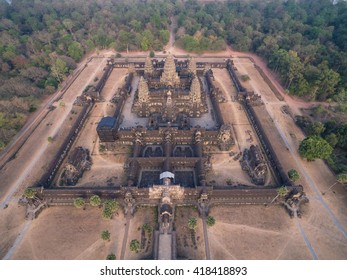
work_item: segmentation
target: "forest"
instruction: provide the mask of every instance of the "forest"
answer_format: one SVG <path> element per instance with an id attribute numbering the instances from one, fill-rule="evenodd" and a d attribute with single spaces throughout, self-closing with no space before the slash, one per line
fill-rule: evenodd
<path id="1" fill-rule="evenodd" d="M 174 17 L 177 22 L 176 34 L 176 45 L 190 52 L 201 53 L 208 50 L 217 51 L 225 49 L 227 44 L 236 50 L 256 53 L 267 61 L 270 68 L 278 75 L 289 94 L 308 100 L 337 102 L 336 111 L 347 113 L 347 2 L 341 1 L 334 6 L 330 0 L 286 0 L 251 0 L 209 1 L 204 4 L 194 0 L 132 0 L 128 1 L 116 0 L 13 0 L 11 4 L 3 0 L 0 3 L 0 150 L 5 147 L 23 125 L 28 115 L 36 110 L 43 98 L 56 91 L 62 81 L 74 70 L 85 54 L 98 49 L 113 49 L 117 52 L 130 51 L 160 51 L 169 42 L 171 21 Z M 341 124 L 337 123 L 335 130 L 339 129 Z"/>
<path id="2" fill-rule="evenodd" d="M 330 101 L 337 101 L 341 103 L 341 110 L 347 112 L 347 3 L 343 1 L 334 6 L 329 0 L 308 0 L 296 1 L 292 0 L 284 1 L 277 0 L 265 1 L 231 1 L 210 3 L 203 6 L 194 1 L 187 1 L 184 8 L 178 14 L 178 37 L 180 38 L 182 47 L 189 51 L 203 51 L 209 49 L 222 49 L 224 40 L 234 49 L 245 52 L 254 52 L 266 59 L 268 66 L 278 74 L 289 93 L 309 100 Z"/>
<path id="3" fill-rule="evenodd" d="M 110 48 L 120 52 L 128 50 L 161 50 L 169 39 L 169 14 L 173 13 L 171 3 L 163 0 L 153 2 L 135 1 L 61 0 L 14 0 L 10 6 L 6 1 L 0 1 L 0 151 L 7 144 L 23 125 L 28 115 L 36 110 L 42 98 L 54 92 L 62 81 L 75 69 L 77 64 L 85 54 L 96 49 Z"/>

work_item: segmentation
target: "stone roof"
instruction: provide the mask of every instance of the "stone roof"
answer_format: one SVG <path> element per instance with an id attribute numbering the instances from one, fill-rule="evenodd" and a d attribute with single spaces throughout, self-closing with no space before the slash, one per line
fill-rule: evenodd
<path id="1" fill-rule="evenodd" d="M 116 124 L 116 118 L 112 117 L 108 117 L 110 116 L 106 117 L 103 117 L 99 123 L 97 127 L 97 130 L 110 129 L 114 128 Z"/>

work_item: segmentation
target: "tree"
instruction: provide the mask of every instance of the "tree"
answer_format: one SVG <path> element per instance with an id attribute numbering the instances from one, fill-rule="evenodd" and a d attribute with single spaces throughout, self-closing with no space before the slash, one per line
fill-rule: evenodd
<path id="1" fill-rule="evenodd" d="M 315 122 L 309 126 L 308 129 L 308 134 L 311 135 L 315 135 L 319 136 L 325 131 L 325 127 L 323 123 L 319 122 Z"/>
<path id="2" fill-rule="evenodd" d="M 107 255 L 106 260 L 116 260 L 116 255 L 114 253 L 110 253 L 112 254 Z"/>
<path id="3" fill-rule="evenodd" d="M 319 100 L 326 100 L 326 98 L 333 95 L 335 91 L 337 85 L 340 80 L 340 74 L 336 72 L 328 67 L 328 62 L 324 61 L 317 67 L 319 68 L 321 72 L 319 78 L 320 81 L 319 86 L 317 93 L 317 96 Z"/>
<path id="4" fill-rule="evenodd" d="M 138 253 L 140 248 L 140 242 L 137 240 L 135 239 L 131 241 L 130 244 L 130 249 L 133 253 L 134 252 Z"/>
<path id="5" fill-rule="evenodd" d="M 336 134 L 338 138 L 338 141 L 337 146 L 343 149 L 347 149 L 347 125 L 343 125 L 339 127 L 338 127 L 336 131 Z"/>
<path id="6" fill-rule="evenodd" d="M 145 232 L 150 233 L 152 230 L 152 228 L 150 224 L 146 223 L 144 224 L 143 224 L 142 228 Z"/>
<path id="7" fill-rule="evenodd" d="M 37 191 L 31 188 L 27 188 L 24 192 L 24 197 L 25 197 L 29 199 L 33 199 L 37 193 Z"/>
<path id="8" fill-rule="evenodd" d="M 342 174 L 338 174 L 336 178 L 337 182 L 342 183 L 340 184 L 344 184 L 347 183 L 347 173 L 340 173 Z"/>
<path id="9" fill-rule="evenodd" d="M 75 199 L 74 202 L 74 206 L 77 208 L 83 208 L 85 205 L 85 200 L 83 198 L 79 197 Z"/>
<path id="10" fill-rule="evenodd" d="M 335 133 L 332 133 L 328 134 L 325 138 L 325 140 L 329 143 L 331 147 L 335 147 L 338 142 L 338 139 L 336 134 Z"/>
<path id="11" fill-rule="evenodd" d="M 192 230 L 194 230 L 197 225 L 197 219 L 195 217 L 191 217 L 190 219 L 189 217 L 188 224 L 188 228 Z"/>
<path id="12" fill-rule="evenodd" d="M 274 198 L 270 203 L 271 204 L 279 197 L 283 198 L 288 194 L 288 190 L 286 186 L 281 186 L 283 187 L 279 187 L 277 190 L 277 194 Z"/>
<path id="13" fill-rule="evenodd" d="M 51 74 L 59 83 L 65 78 L 65 74 L 68 72 L 68 68 L 66 62 L 60 58 L 57 58 L 57 59 L 53 61 L 51 68 Z"/>
<path id="14" fill-rule="evenodd" d="M 153 58 L 155 57 L 155 55 L 154 51 L 150 51 L 150 57 Z"/>
<path id="15" fill-rule="evenodd" d="M 283 197 L 284 197 L 288 194 L 288 190 L 286 186 L 283 186 L 277 189 L 278 196 Z"/>
<path id="16" fill-rule="evenodd" d="M 296 169 L 291 169 L 288 171 L 288 175 L 289 179 L 293 181 L 294 182 L 300 179 L 300 175 Z"/>
<path id="17" fill-rule="evenodd" d="M 60 101 L 59 103 L 59 107 L 63 109 L 65 109 L 65 102 L 64 101 Z"/>
<path id="18" fill-rule="evenodd" d="M 145 51 L 149 50 L 152 46 L 152 42 L 154 41 L 154 37 L 150 30 L 146 30 L 142 33 L 141 38 L 142 36 L 141 41 L 140 46 L 141 44 L 141 49 Z"/>
<path id="19" fill-rule="evenodd" d="M 80 43 L 76 42 L 71 43 L 68 48 L 68 53 L 70 57 L 72 57 L 75 61 L 79 61 L 82 58 L 83 54 L 83 49 Z"/>
<path id="20" fill-rule="evenodd" d="M 206 224 L 209 226 L 213 226 L 215 223 L 215 218 L 211 216 L 208 216 L 206 219 Z"/>
<path id="21" fill-rule="evenodd" d="M 250 80 L 250 77 L 247 75 L 241 75 L 241 80 L 245 82 Z"/>
<path id="22" fill-rule="evenodd" d="M 47 140 L 49 143 L 53 143 L 53 139 L 54 140 L 52 136 L 49 136 L 47 139 Z"/>
<path id="23" fill-rule="evenodd" d="M 113 215 L 112 211 L 108 208 L 106 208 L 104 207 L 102 214 L 103 218 L 106 219 L 112 219 Z"/>
<path id="24" fill-rule="evenodd" d="M 299 151 L 302 157 L 307 159 L 308 161 L 312 161 L 318 158 L 320 159 L 324 159 L 328 158 L 331 154 L 333 150 L 331 146 L 330 146 L 328 142 L 319 136 L 311 136 L 306 138 L 301 142 L 299 147 Z"/>
<path id="25" fill-rule="evenodd" d="M 93 206 L 99 206 L 101 203 L 101 199 L 98 195 L 94 195 L 90 197 L 90 205 Z"/>
<path id="26" fill-rule="evenodd" d="M 72 31 L 72 30 L 74 26 L 74 22 L 70 19 L 64 19 L 63 22 L 63 26 L 64 24 L 65 28 L 67 28 L 73 37 L 76 42 L 76 37 Z"/>
<path id="27" fill-rule="evenodd" d="M 167 44 L 169 41 L 170 36 L 170 32 L 167 30 L 160 30 L 159 34 L 161 42 L 164 44 Z"/>
<path id="28" fill-rule="evenodd" d="M 110 241 L 110 232 L 108 230 L 104 230 L 103 232 L 102 230 L 101 237 L 104 241 Z"/>
<path id="29" fill-rule="evenodd" d="M 106 219 L 110 219 L 112 218 L 114 213 L 119 209 L 119 203 L 114 200 L 106 200 L 104 203 L 102 216 Z"/>

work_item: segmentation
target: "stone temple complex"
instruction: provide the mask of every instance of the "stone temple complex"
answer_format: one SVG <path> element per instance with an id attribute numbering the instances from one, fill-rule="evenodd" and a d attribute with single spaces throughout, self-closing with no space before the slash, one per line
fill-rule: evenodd
<path id="1" fill-rule="evenodd" d="M 204 88 L 196 68 L 196 63 L 194 59 L 187 60 L 179 64 L 175 62 L 174 57 L 170 54 L 161 62 L 163 67 L 158 66 L 159 62 L 155 62 L 158 67 L 154 67 L 153 62 L 150 58 L 146 59 L 143 72 L 139 72 L 140 76 L 132 107 L 131 112 L 141 119 L 147 119 L 147 126 L 139 126 L 117 130 L 116 123 L 119 116 L 109 117 L 104 117 L 100 122 L 97 130 L 101 141 L 106 143 L 114 142 L 120 145 L 128 144 L 133 146 L 133 151 L 125 166 L 126 173 L 128 178 L 127 186 L 150 187 L 154 184 L 161 184 L 160 173 L 168 171 L 175 174 L 174 183 L 185 187 L 206 186 L 206 173 L 210 167 L 209 158 L 203 153 L 204 145 L 217 146 L 220 151 L 228 151 L 234 143 L 234 137 L 230 125 L 225 123 L 221 116 L 216 122 L 213 129 L 207 129 L 201 125 L 201 117 L 209 112 L 206 97 L 208 93 Z M 216 99 L 211 109 L 220 115 L 219 101 Z M 196 125 L 192 127 L 191 120 L 195 121 Z M 200 71 L 200 77 L 207 73 Z"/>
<path id="2" fill-rule="evenodd" d="M 90 199 L 91 195 L 98 195 L 102 200 L 115 199 L 122 206 L 128 222 L 138 207 L 142 205 L 157 207 L 158 212 L 154 237 L 153 259 L 176 259 L 175 207 L 188 205 L 197 208 L 203 220 L 208 216 L 209 209 L 215 205 L 272 204 L 278 196 L 277 187 L 285 185 L 288 189 L 288 195 L 283 199 L 290 214 L 299 213 L 300 202 L 307 202 L 301 186 L 297 186 L 289 180 L 263 126 L 262 120 L 268 120 L 269 116 L 259 95 L 244 88 L 231 58 L 214 57 L 197 61 L 186 56 L 176 58 L 170 54 L 153 59 L 141 57 L 109 59 L 102 75 L 97 84 L 78 97 L 74 105 L 78 108 L 78 114 L 67 137 L 35 186 L 37 193 L 37 200 L 29 202 L 27 217 L 34 218 L 46 205 L 71 205 L 76 198 Z M 103 115 L 98 116 L 92 131 L 94 138 L 89 149 L 74 145 L 79 141 L 86 145 L 86 140 L 78 138 L 92 112 L 98 104 L 104 102 L 103 89 L 115 69 L 115 74 L 127 72 L 123 84 L 112 92 L 113 96 L 104 106 Z M 240 129 L 237 134 L 234 125 L 251 127 L 249 134 L 256 135 L 256 143 L 251 144 L 254 140 L 240 135 Z M 219 81 L 214 76 L 214 68 L 224 72 L 224 79 L 229 80 L 221 91 Z M 231 122 L 228 114 L 237 114 L 242 111 L 245 120 L 237 124 Z M 104 175 L 102 169 L 93 171 L 93 162 L 100 168 L 109 161 L 108 172 L 113 172 L 110 179 L 110 174 Z M 224 169 L 223 179 L 216 183 L 218 169 L 215 165 L 223 168 L 225 164 L 230 169 Z M 92 184 L 95 177 L 106 179 L 98 185 Z M 111 181 L 118 176 L 122 178 L 116 184 Z M 226 178 L 241 178 L 235 184 L 231 179 L 225 180 Z M 222 106 L 226 102 L 233 103 L 232 107 Z M 86 182 L 82 185 L 78 185 L 83 176 Z M 126 249 L 123 242 L 122 253 Z M 230 108 L 236 111 L 230 113 Z"/>

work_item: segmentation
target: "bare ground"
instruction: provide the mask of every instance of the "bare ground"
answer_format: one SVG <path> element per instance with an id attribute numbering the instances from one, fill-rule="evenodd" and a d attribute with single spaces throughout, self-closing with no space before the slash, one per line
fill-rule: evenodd
<path id="1" fill-rule="evenodd" d="M 115 253 L 118 258 L 121 250 L 120 245 L 122 240 L 124 227 L 122 225 L 124 218 L 122 213 L 110 220 L 104 220 L 101 215 L 102 209 L 96 208 L 89 206 L 85 210 L 73 208 L 72 206 L 60 206 L 58 207 L 52 207 L 43 211 L 37 219 L 33 221 L 28 232 L 14 254 L 12 259 L 34 259 L 38 260 L 69 259 L 105 259 L 109 253 Z M 111 233 L 110 242 L 101 239 L 101 231 L 107 230 Z"/>
<path id="2" fill-rule="evenodd" d="M 216 224 L 208 229 L 209 241 L 212 259 L 311 259 L 310 253 L 296 228 L 294 222 L 288 216 L 284 210 L 276 206 L 264 208 L 266 206 L 248 206 L 244 206 L 222 207 L 221 206 L 213 208 L 210 213 L 216 220 Z"/>

